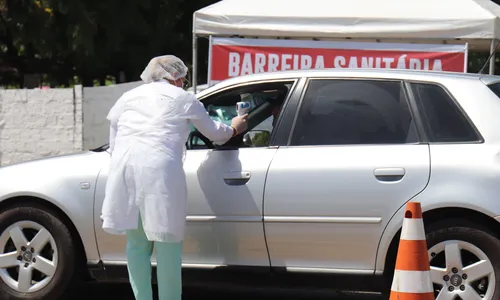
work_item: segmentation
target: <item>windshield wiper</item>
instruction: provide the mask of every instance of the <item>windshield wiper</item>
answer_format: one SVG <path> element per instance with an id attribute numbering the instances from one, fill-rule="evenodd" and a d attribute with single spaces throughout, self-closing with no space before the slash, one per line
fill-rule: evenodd
<path id="1" fill-rule="evenodd" d="M 105 144 L 103 145 L 93 149 L 90 149 L 90 151 L 95 152 L 101 152 L 105 151 L 109 149 L 109 144 Z"/>

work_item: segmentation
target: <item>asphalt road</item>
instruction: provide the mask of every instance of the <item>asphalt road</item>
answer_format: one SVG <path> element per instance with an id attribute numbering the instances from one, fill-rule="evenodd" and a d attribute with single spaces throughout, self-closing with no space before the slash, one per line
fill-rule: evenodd
<path id="1" fill-rule="evenodd" d="M 383 300 L 381 296 L 376 294 L 345 292 L 332 292 L 296 291 L 290 292 L 275 290 L 259 290 L 237 291 L 228 291 L 188 288 L 183 291 L 183 300 L 208 299 L 229 299 L 248 300 L 252 299 L 266 300 L 283 299 L 290 300 L 320 300 L 324 299 L 335 300 Z M 130 300 L 135 300 L 128 284 L 120 283 L 91 283 L 84 284 L 72 290 L 68 296 L 66 296 L 67 300 L 107 300 L 111 299 Z"/>

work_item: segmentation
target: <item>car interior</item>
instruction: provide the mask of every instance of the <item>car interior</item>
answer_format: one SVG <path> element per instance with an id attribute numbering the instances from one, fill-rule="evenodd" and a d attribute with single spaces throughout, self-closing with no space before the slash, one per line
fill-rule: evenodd
<path id="1" fill-rule="evenodd" d="M 251 103 L 251 110 L 249 111 L 248 126 L 247 132 L 252 130 L 272 116 L 274 109 L 282 106 L 289 92 L 293 82 L 277 82 L 271 83 L 253 85 L 236 88 L 207 98 L 202 100 L 210 116 L 218 115 L 213 110 L 221 109 L 228 115 L 223 117 L 227 122 L 224 123 L 230 124 L 232 118 L 237 115 L 236 110 L 236 102 L 247 101 Z M 197 130 L 193 130 L 190 134 L 186 145 L 188 149 L 212 149 L 216 148 L 223 149 L 230 149 L 248 147 L 252 146 L 244 142 L 245 132 L 233 138 L 223 145 L 216 145 L 203 135 Z M 201 145 L 197 139 L 203 140 Z M 272 124 L 268 130 L 272 131 Z"/>

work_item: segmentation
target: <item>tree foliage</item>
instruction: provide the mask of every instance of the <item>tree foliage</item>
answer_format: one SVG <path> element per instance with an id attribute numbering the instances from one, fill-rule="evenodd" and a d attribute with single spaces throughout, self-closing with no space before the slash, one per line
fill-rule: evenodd
<path id="1" fill-rule="evenodd" d="M 167 53 L 174 53 L 187 62 L 191 61 L 191 23 L 193 11 L 217 1 L 215 0 L 147 0 L 137 1 L 129 0 L 0 0 L 0 85 L 22 86 L 27 75 L 41 75 L 42 84 L 54 86 L 68 86 L 78 82 L 88 86 L 99 84 L 105 84 L 106 80 L 122 78 L 126 81 L 139 80 L 139 75 L 151 57 Z M 202 60 L 204 55 L 200 53 Z"/>

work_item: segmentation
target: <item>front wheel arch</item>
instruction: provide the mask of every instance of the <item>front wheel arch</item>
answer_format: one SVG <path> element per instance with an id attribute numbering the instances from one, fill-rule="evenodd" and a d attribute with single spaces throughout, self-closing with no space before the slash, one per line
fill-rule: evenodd
<path id="1" fill-rule="evenodd" d="M 48 211 L 58 218 L 69 230 L 75 244 L 77 261 L 78 274 L 81 274 L 83 280 L 90 280 L 90 274 L 87 267 L 87 259 L 85 249 L 80 235 L 74 224 L 64 211 L 49 201 L 37 197 L 27 196 L 18 196 L 12 198 L 6 199 L 0 203 L 0 213 L 4 212 L 4 211 L 14 207 L 33 207 Z"/>

